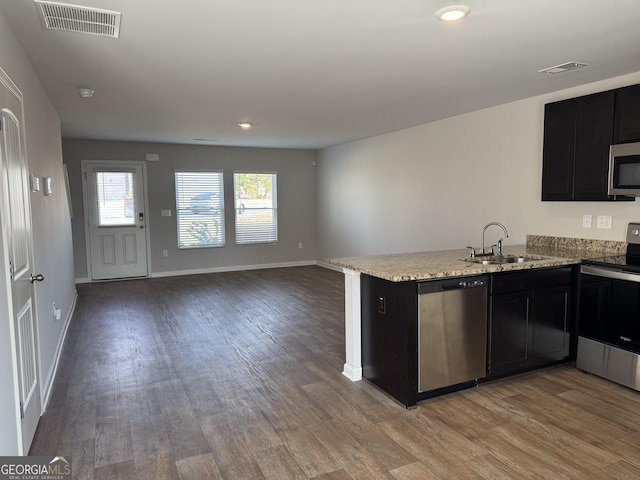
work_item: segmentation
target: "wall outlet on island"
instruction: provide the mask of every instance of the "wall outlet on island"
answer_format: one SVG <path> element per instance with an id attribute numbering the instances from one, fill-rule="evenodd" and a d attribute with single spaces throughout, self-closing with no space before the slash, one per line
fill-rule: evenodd
<path id="1" fill-rule="evenodd" d="M 585 228 L 591 228 L 592 226 L 592 215 L 588 215 L 586 214 L 584 215 L 583 216 L 582 223 L 582 227 Z"/>
<path id="2" fill-rule="evenodd" d="M 162 256 L 164 257 L 168 257 L 168 250 L 163 250 L 162 252 Z"/>
<path id="3" fill-rule="evenodd" d="M 600 229 L 611 229 L 612 227 L 612 216 L 604 215 L 598 215 L 597 218 L 597 228 Z"/>
<path id="4" fill-rule="evenodd" d="M 298 242 L 298 248 L 301 249 L 303 248 L 303 242 Z"/>

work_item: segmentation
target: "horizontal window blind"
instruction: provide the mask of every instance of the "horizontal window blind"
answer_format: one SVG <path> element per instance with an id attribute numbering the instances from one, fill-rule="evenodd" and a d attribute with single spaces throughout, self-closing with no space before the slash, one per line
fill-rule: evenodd
<path id="1" fill-rule="evenodd" d="M 189 248 L 218 247 L 225 245 L 224 202 L 223 172 L 193 172 L 175 171 L 176 210 L 178 241 L 178 247 L 182 249 Z"/>
<path id="2" fill-rule="evenodd" d="M 277 194 L 277 173 L 243 172 L 234 172 L 235 225 L 235 240 L 237 244 L 276 243 L 278 239 Z"/>

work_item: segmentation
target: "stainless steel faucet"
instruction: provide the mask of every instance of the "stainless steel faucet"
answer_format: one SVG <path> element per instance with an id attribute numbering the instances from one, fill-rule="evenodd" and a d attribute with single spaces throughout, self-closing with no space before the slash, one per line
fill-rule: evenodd
<path id="1" fill-rule="evenodd" d="M 505 226 L 498 222 L 491 222 L 484 226 L 482 237 L 482 254 L 485 254 L 485 233 L 488 227 L 493 225 L 498 226 L 502 228 L 506 239 L 508 236 L 508 232 Z M 502 255 L 502 244 L 503 238 L 499 238 L 497 245 L 497 255 Z M 492 245 L 491 252 L 492 253 L 493 246 Z"/>

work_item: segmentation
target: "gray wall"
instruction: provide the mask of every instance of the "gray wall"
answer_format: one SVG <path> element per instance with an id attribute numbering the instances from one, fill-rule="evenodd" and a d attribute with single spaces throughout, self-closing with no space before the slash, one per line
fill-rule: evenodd
<path id="1" fill-rule="evenodd" d="M 147 186 L 149 209 L 148 215 L 151 252 L 151 276 L 273 266 L 283 266 L 314 263 L 316 258 L 315 160 L 316 152 L 308 150 L 299 150 L 200 146 L 153 143 L 100 141 L 63 139 L 63 155 L 69 171 L 74 214 L 73 225 L 73 239 L 75 258 L 75 275 L 80 282 L 88 279 L 85 241 L 84 214 L 81 168 L 81 160 L 143 161 L 146 153 L 159 153 L 160 161 L 147 163 Z M 177 249 L 174 174 L 176 169 L 195 170 L 224 170 L 226 218 L 226 247 L 182 250 Z M 234 241 L 233 218 L 233 170 L 277 171 L 279 242 L 275 245 L 235 246 Z M 160 209 L 172 209 L 172 217 L 161 217 Z M 162 250 L 168 250 L 168 257 L 162 257 Z M 298 248 L 299 241 L 304 245 L 302 249 Z"/>
<path id="2" fill-rule="evenodd" d="M 0 14 L 0 65 L 22 92 L 24 97 L 24 123 L 26 142 L 26 153 L 30 172 L 39 177 L 52 177 L 53 196 L 44 197 L 42 190 L 31 194 L 34 247 L 34 272 L 45 274 L 45 281 L 36 285 L 35 292 L 41 396 L 44 401 L 52 384 L 56 357 L 59 351 L 66 323 L 69 319 L 75 296 L 71 227 L 63 174 L 60 127 L 59 118 L 5 19 Z M 9 346 L 10 336 L 10 320 L 5 313 L 8 302 L 7 278 L 8 272 L 5 255 L 0 255 L 0 267 L 4 273 L 0 286 L 0 303 L 3 309 L 0 315 L 0 410 L 4 416 L 0 426 L 0 454 L 7 455 L 16 453 L 15 424 L 12 413 L 18 414 L 13 388 L 11 350 Z M 62 310 L 61 321 L 53 318 L 53 301 Z"/>
<path id="3" fill-rule="evenodd" d="M 639 202 L 541 202 L 541 186 L 544 104 L 551 102 L 640 82 L 640 73 L 629 75 L 482 110 L 405 130 L 329 148 L 319 152 L 317 172 L 318 232 L 318 260 L 334 257 L 464 248 L 468 245 L 480 246 L 482 227 L 490 221 L 499 221 L 507 225 L 510 235 L 505 244 L 524 244 L 527 234 L 550 235 L 624 241 L 627 222 L 640 220 Z M 611 215 L 613 219 L 611 230 L 596 229 L 596 215 Z M 486 241 L 495 243 L 500 235 L 500 229 L 489 229 Z M 583 214 L 593 215 L 593 229 L 582 228 Z"/>

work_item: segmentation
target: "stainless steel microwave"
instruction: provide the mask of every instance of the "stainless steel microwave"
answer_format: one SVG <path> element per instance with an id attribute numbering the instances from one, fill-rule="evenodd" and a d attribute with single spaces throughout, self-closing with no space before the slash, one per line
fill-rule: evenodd
<path id="1" fill-rule="evenodd" d="M 640 196 L 640 142 L 632 143 L 610 145 L 608 185 L 608 195 L 617 195 Z"/>

